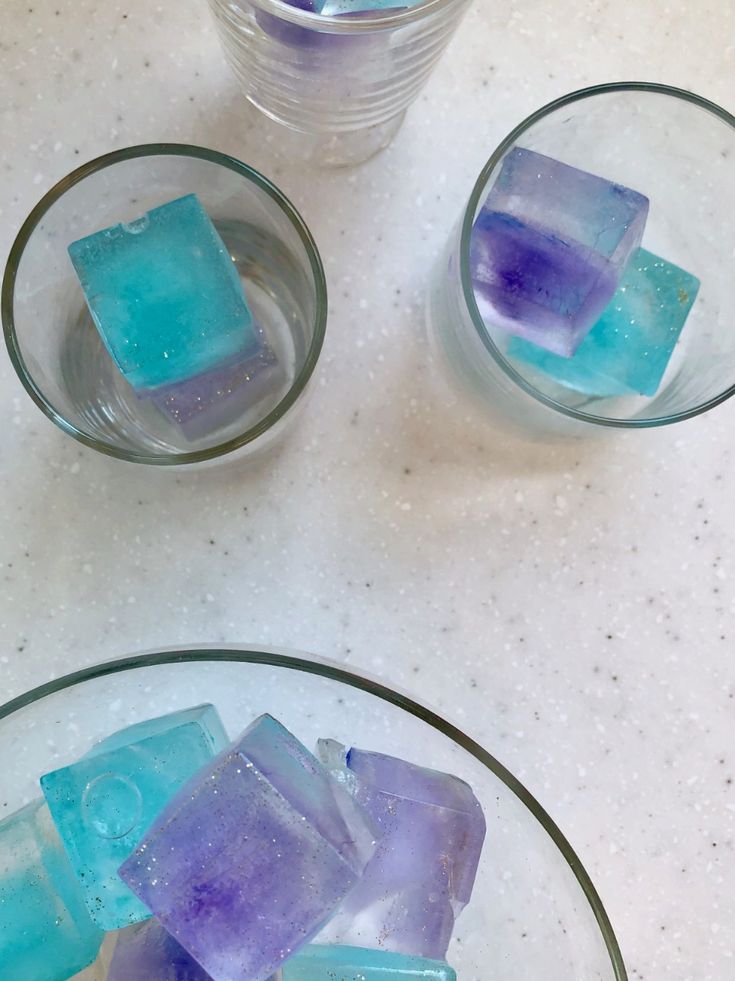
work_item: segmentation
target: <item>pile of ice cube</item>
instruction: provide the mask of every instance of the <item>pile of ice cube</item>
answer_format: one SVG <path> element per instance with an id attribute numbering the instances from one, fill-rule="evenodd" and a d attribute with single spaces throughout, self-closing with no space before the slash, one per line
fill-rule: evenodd
<path id="1" fill-rule="evenodd" d="M 153 209 L 134 221 L 109 227 L 72 243 L 68 249 L 96 327 L 117 368 L 141 398 L 149 400 L 194 440 L 242 415 L 282 381 L 282 370 L 262 330 L 252 316 L 237 269 L 220 235 L 196 195 L 190 194 Z"/>
<path id="2" fill-rule="evenodd" d="M 629 394 L 655 395 L 700 287 L 698 278 L 641 247 L 650 201 L 640 193 L 517 145 L 506 155 L 497 178 L 475 222 L 470 247 L 471 276 L 478 308 L 485 323 L 510 335 L 506 354 L 533 366 L 568 388 L 590 395 L 605 397 Z"/>
<path id="3" fill-rule="evenodd" d="M 82 759 L 41 777 L 42 798 L 0 822 L 0 961 L 3 981 L 64 981 L 94 961 L 107 931 L 116 933 L 108 981 L 355 981 L 426 978 L 432 981 L 457 981 L 445 959 L 456 917 L 470 899 L 486 830 L 482 810 L 470 787 L 456 777 L 384 755 L 320 741 L 317 758 L 276 720 L 267 714 L 257 719 L 231 744 L 213 705 L 203 705 L 131 726 L 96 744 Z"/>

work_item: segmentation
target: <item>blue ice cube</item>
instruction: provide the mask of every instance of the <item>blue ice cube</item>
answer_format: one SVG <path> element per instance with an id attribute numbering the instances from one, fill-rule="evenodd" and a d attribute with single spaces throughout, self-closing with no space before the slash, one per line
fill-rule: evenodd
<path id="1" fill-rule="evenodd" d="M 204 705 L 137 724 L 115 733 L 99 743 L 80 761 L 41 777 L 41 785 L 53 818 L 83 890 L 85 901 L 93 920 L 104 930 L 113 930 L 144 919 L 150 915 L 148 908 L 132 893 L 118 876 L 118 868 L 134 849 L 159 813 L 185 782 L 227 745 L 228 740 L 216 710 L 210 705 Z"/>
<path id="2" fill-rule="evenodd" d="M 6 981 L 63 981 L 84 968 L 95 959 L 104 935 L 93 923 L 85 906 L 82 892 L 44 802 L 39 799 L 0 822 L 0 977 Z"/>
<path id="3" fill-rule="evenodd" d="M 377 11 L 403 9 L 416 5 L 423 0 L 316 0 L 318 11 L 325 16 L 336 16 Z"/>
<path id="4" fill-rule="evenodd" d="M 80 280 L 90 312 L 105 345 L 123 375 L 134 387 L 149 388 L 174 383 L 208 370 L 226 360 L 256 350 L 259 343 L 237 270 L 218 232 L 195 194 L 191 194 L 157 208 L 130 223 L 116 225 L 72 243 L 67 250 Z"/>
<path id="5" fill-rule="evenodd" d="M 694 275 L 643 249 L 639 249 L 634 255 L 611 302 L 572 358 L 561 358 L 521 338 L 512 337 L 507 354 L 532 365 L 563 385 L 586 394 L 605 397 L 633 394 L 652 396 L 658 389 L 673 351 L 698 293 L 700 282 Z"/>
<path id="6" fill-rule="evenodd" d="M 309 945 L 285 963 L 282 969 L 282 981 L 357 981 L 406 981 L 420 979 L 427 981 L 456 981 L 456 972 L 444 962 L 406 955 L 383 950 L 334 945 Z"/>
<path id="7" fill-rule="evenodd" d="M 630 256 L 640 245 L 650 204 L 642 194 L 525 148 L 515 147 L 506 157 L 473 228 L 470 256 L 472 281 L 480 313 L 488 325 L 497 326 L 558 354 L 571 356 L 611 300 Z"/>

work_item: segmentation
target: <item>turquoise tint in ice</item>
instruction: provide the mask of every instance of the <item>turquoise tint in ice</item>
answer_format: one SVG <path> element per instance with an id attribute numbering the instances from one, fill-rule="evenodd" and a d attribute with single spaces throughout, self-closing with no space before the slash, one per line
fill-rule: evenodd
<path id="1" fill-rule="evenodd" d="M 562 384 L 583 393 L 602 397 L 635 394 L 653 396 L 657 391 L 700 286 L 699 280 L 688 272 L 641 248 L 635 253 L 611 302 L 572 358 L 562 358 L 518 337 L 511 338 L 507 354 L 532 365 Z"/>
<path id="2" fill-rule="evenodd" d="M 123 375 L 134 387 L 149 388 L 175 383 L 213 368 L 225 360 L 257 350 L 258 341 L 238 273 L 223 242 L 196 195 L 191 194 L 157 208 L 131 223 L 113 226 L 70 244 L 68 251 L 83 288 L 87 304 L 106 347 Z"/>
<path id="3" fill-rule="evenodd" d="M 86 909 L 80 888 L 44 802 L 39 799 L 0 822 L 0 978 L 4 981 L 64 981 L 94 961 L 104 935 L 92 922 Z"/>
<path id="4" fill-rule="evenodd" d="M 316 0 L 316 8 L 322 15 L 331 16 L 362 12 L 402 9 L 417 5 L 423 0 Z"/>
<path id="5" fill-rule="evenodd" d="M 209 704 L 137 724 L 114 734 L 98 744 L 78 762 L 41 777 L 41 785 L 56 825 L 83 889 L 86 904 L 94 921 L 104 930 L 113 930 L 147 918 L 150 910 L 122 883 L 117 871 L 162 809 L 185 782 L 226 745 L 228 740 L 215 708 Z"/>
<path id="6" fill-rule="evenodd" d="M 406 981 L 420 979 L 427 981 L 456 981 L 456 972 L 443 962 L 380 950 L 334 945 L 310 945 L 284 964 L 282 970 L 282 981 Z"/>
<path id="7" fill-rule="evenodd" d="M 501 328 L 562 356 L 571 356 L 610 302 L 631 254 L 640 246 L 650 203 L 642 194 L 535 152 L 517 146 L 505 157 L 499 174 L 474 224 L 470 255 L 472 280 L 479 311 L 488 326 Z"/>

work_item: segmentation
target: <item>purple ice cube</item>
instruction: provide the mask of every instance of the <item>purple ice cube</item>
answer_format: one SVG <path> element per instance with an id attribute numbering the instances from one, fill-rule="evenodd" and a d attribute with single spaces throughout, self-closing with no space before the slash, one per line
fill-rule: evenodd
<path id="1" fill-rule="evenodd" d="M 470 899 L 486 831 L 482 809 L 470 787 L 455 776 L 428 769 L 382 754 L 352 749 L 343 758 L 342 781 L 378 826 L 380 836 L 374 857 L 328 927 L 329 939 L 338 943 L 381 948 L 404 954 L 444 960 L 456 918 Z M 333 768 L 337 743 L 320 742 L 320 756 Z"/>
<path id="2" fill-rule="evenodd" d="M 529 150 L 516 147 L 508 154 L 473 228 L 470 253 L 472 281 L 481 316 L 491 326 L 497 326 L 565 357 L 571 356 L 612 298 L 631 253 L 640 245 L 650 203 L 642 194 Z"/>
<path id="3" fill-rule="evenodd" d="M 211 977 L 157 921 L 151 920 L 145 923 L 125 929 L 119 933 L 106 981 L 153 981 L 158 978 L 167 981 L 212 981 Z"/>
<path id="4" fill-rule="evenodd" d="M 361 807 L 328 773 L 306 748 L 272 717 L 265 715 L 256 720 L 235 743 L 192 779 L 169 805 L 119 872 L 122 878 L 147 905 L 169 933 L 215 978 L 230 981 L 265 981 L 284 960 L 314 937 L 357 881 L 375 850 L 375 831 Z"/>
<path id="5" fill-rule="evenodd" d="M 261 328 L 256 326 L 261 345 L 255 353 L 235 360 L 176 384 L 138 393 L 140 397 L 148 399 L 172 419 L 189 439 L 197 439 L 238 421 L 277 390 L 285 380 L 285 373 L 274 353 L 265 340 Z"/>

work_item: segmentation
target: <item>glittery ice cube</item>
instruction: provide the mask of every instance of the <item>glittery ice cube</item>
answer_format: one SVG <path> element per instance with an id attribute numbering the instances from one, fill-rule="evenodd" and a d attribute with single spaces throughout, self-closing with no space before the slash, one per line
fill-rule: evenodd
<path id="1" fill-rule="evenodd" d="M 427 981 L 456 981 L 456 972 L 444 962 L 380 950 L 334 945 L 309 945 L 284 964 L 282 981 L 406 981 L 420 979 Z"/>
<path id="2" fill-rule="evenodd" d="M 176 423 L 188 438 L 196 439 L 243 419 L 267 399 L 272 399 L 286 381 L 286 374 L 258 327 L 259 347 L 255 353 L 229 362 L 222 366 L 173 385 L 163 386 L 151 391 L 141 391 L 138 395 L 149 399 Z"/>
<path id="3" fill-rule="evenodd" d="M 283 961 L 314 937 L 358 880 L 374 851 L 374 831 L 359 805 L 328 774 L 318 761 L 278 722 L 266 714 L 255 721 L 232 747 L 228 748 L 177 795 L 120 870 L 121 876 L 164 926 L 213 978 L 231 981 L 264 981 Z"/>
<path id="4" fill-rule="evenodd" d="M 650 204 L 642 194 L 518 146 L 508 154 L 473 228 L 470 251 L 471 275 L 479 311 L 488 325 L 499 327 L 562 356 L 571 356 L 612 298 L 628 260 L 640 244 Z"/>
<path id="5" fill-rule="evenodd" d="M 696 299 L 701 283 L 691 274 L 641 248 L 635 253 L 611 302 L 572 358 L 561 358 L 520 338 L 512 337 L 507 354 L 532 365 L 565 386 L 580 392 L 601 397 L 634 394 L 651 396 L 656 393 L 689 313 Z"/>
<path id="6" fill-rule="evenodd" d="M 104 935 L 93 923 L 85 906 L 81 890 L 44 802 L 39 799 L 0 822 L 0 976 L 3 981 L 63 981 L 84 968 L 94 960 Z"/>
<path id="7" fill-rule="evenodd" d="M 41 785 L 53 818 L 83 890 L 85 901 L 93 920 L 105 930 L 113 930 L 147 918 L 151 913 L 118 877 L 117 870 L 163 807 L 186 781 L 227 744 L 227 737 L 214 706 L 204 705 L 137 724 L 116 733 L 99 743 L 80 761 L 41 777 Z"/>
<path id="8" fill-rule="evenodd" d="M 135 221 L 110 227 L 69 245 L 69 255 L 79 277 L 90 312 L 105 345 L 123 375 L 135 388 L 154 388 L 161 385 L 172 384 L 214 368 L 222 362 L 257 350 L 258 341 L 238 273 L 222 240 L 196 195 L 191 194 L 154 209 Z"/>
<path id="9" fill-rule="evenodd" d="M 343 758 L 347 766 L 342 767 L 347 787 L 352 786 L 355 797 L 378 826 L 380 834 L 376 851 L 358 884 L 345 899 L 337 916 L 328 924 L 328 937 L 340 943 L 351 943 L 440 960 L 444 960 L 456 918 L 470 898 L 485 835 L 485 822 L 482 810 L 469 785 L 454 776 L 423 768 L 391 756 L 352 749 Z M 320 743 L 320 754 L 334 770 L 335 743 Z"/>

